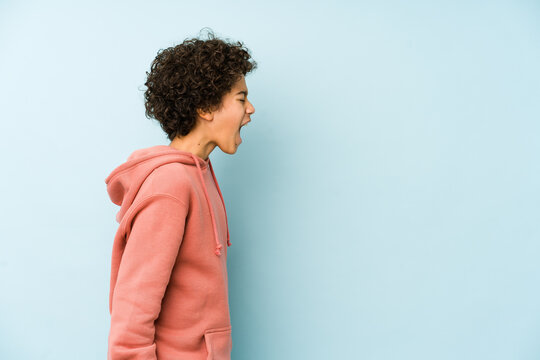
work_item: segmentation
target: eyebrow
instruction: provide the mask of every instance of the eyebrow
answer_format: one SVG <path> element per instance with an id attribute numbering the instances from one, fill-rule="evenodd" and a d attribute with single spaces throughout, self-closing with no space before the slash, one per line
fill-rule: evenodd
<path id="1" fill-rule="evenodd" d="M 246 97 L 248 94 L 248 92 L 244 90 L 237 92 L 237 94 L 242 94 L 243 93 Z"/>

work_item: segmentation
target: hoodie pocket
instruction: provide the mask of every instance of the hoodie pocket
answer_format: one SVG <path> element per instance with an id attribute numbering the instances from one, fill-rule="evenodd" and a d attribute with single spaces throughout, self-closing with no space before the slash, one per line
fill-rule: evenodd
<path id="1" fill-rule="evenodd" d="M 206 330 L 204 334 L 204 338 L 208 354 L 207 360 L 231 360 L 232 341 L 231 326 L 226 327 L 211 329 Z"/>

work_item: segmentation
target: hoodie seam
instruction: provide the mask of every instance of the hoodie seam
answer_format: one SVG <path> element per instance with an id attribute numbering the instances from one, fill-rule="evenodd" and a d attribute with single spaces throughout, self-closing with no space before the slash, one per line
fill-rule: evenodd
<path id="1" fill-rule="evenodd" d="M 157 194 L 152 194 L 145 197 L 133 204 L 133 206 L 128 210 L 124 216 L 125 221 L 122 227 L 122 233 L 125 234 L 127 219 L 130 219 L 131 214 L 137 211 L 146 203 L 151 199 L 157 197 L 167 197 L 177 201 L 178 202 L 182 205 L 186 207 L 188 206 L 181 200 L 174 196 L 170 194 L 164 193 L 155 193 Z"/>

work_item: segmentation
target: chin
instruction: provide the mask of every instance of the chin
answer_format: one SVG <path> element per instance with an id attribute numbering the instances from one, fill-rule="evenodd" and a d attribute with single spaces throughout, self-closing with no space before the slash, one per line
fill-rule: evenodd
<path id="1" fill-rule="evenodd" d="M 233 143 L 232 147 L 227 148 L 220 146 L 219 146 L 221 150 L 225 153 L 230 154 L 234 154 L 236 153 L 239 146 L 239 144 Z"/>

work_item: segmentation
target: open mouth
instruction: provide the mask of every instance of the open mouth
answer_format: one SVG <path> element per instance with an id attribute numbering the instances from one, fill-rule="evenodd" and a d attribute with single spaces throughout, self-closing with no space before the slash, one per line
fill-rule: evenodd
<path id="1" fill-rule="evenodd" d="M 238 131 L 237 136 L 237 142 L 240 143 L 242 142 L 242 139 L 240 135 L 240 131 L 242 127 L 243 126 L 241 126 Z"/>
<path id="2" fill-rule="evenodd" d="M 246 123 L 244 124 L 239 127 L 237 137 L 238 137 L 237 142 L 240 143 L 242 142 L 242 138 L 241 138 L 240 134 L 242 127 L 248 124 L 249 123 Z"/>

